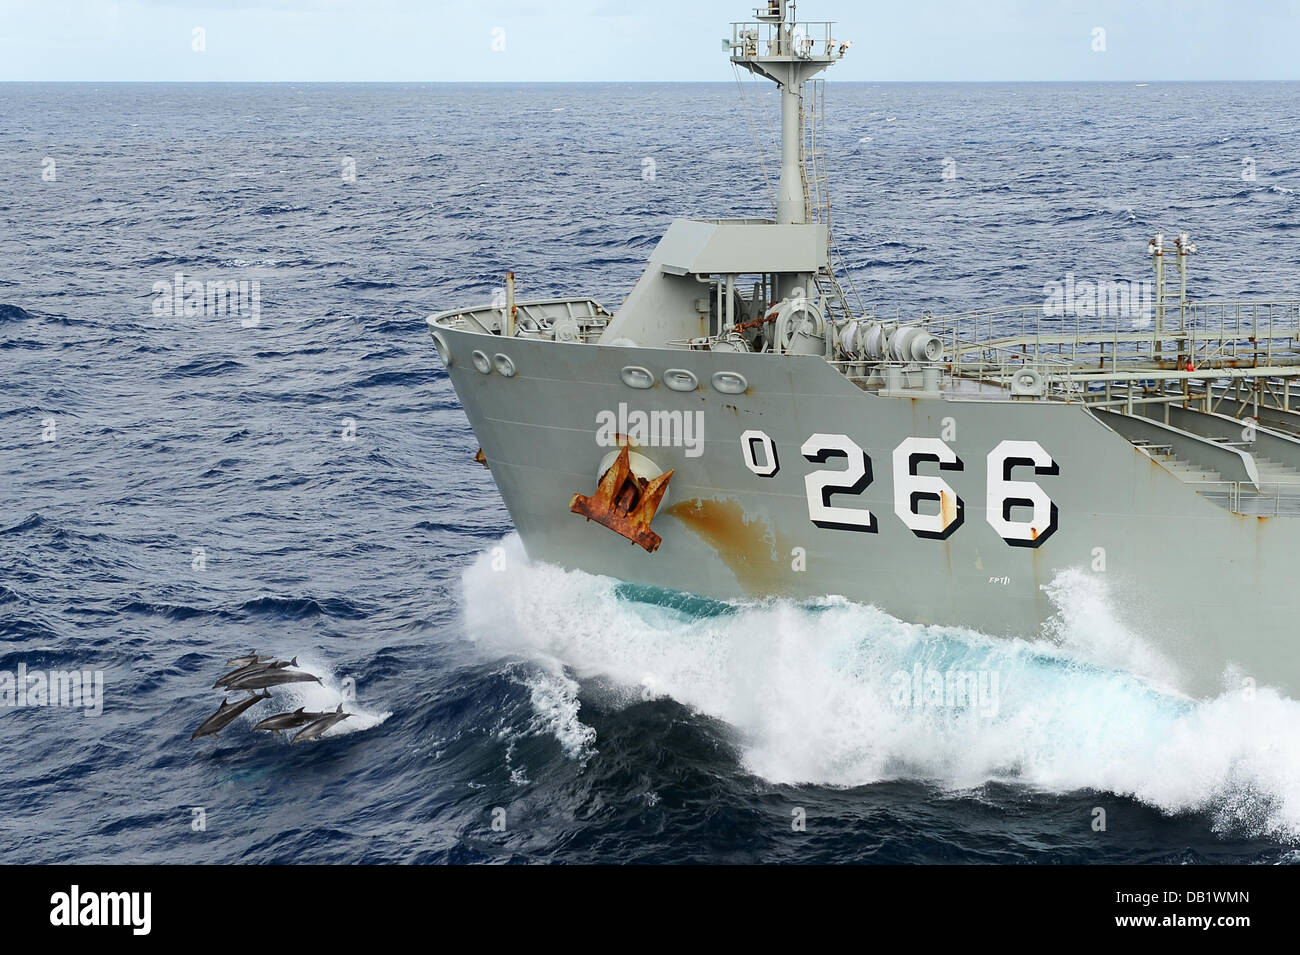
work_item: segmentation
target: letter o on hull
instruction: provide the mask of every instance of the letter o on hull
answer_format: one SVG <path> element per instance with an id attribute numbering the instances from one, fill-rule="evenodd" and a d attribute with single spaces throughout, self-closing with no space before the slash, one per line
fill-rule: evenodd
<path id="1" fill-rule="evenodd" d="M 779 472 L 780 466 L 775 443 L 766 433 L 760 430 L 747 430 L 740 437 L 745 464 L 750 471 L 759 477 L 772 478 Z"/>

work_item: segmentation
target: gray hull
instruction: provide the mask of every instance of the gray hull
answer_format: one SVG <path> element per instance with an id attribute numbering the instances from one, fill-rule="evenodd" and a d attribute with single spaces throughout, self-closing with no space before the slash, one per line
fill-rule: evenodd
<path id="1" fill-rule="evenodd" d="M 1247 679 L 1300 696 L 1300 652 L 1295 643 L 1300 602 L 1293 580 L 1300 555 L 1300 523 L 1293 515 L 1249 516 L 1214 503 L 1079 403 L 887 396 L 863 390 L 820 358 L 508 339 L 445 326 L 438 329 L 440 353 L 529 557 L 568 568 L 720 598 L 845 596 L 911 622 L 969 627 L 993 635 L 1038 638 L 1056 609 L 1046 589 L 1066 571 L 1095 575 L 1103 582 L 1113 616 L 1177 666 L 1180 690 L 1206 696 Z M 660 469 L 674 471 L 666 498 L 652 522 L 663 543 L 653 554 L 568 509 L 573 493 L 591 494 L 612 449 L 598 422 L 621 407 L 702 415 L 701 444 L 691 447 L 628 443 Z M 960 463 L 918 459 L 908 469 L 923 477 L 940 477 L 961 501 L 941 535 L 918 533 L 905 519 L 937 508 L 909 496 L 915 482 L 895 470 L 896 451 L 908 438 L 943 439 Z M 851 453 L 816 455 L 815 435 L 847 436 L 869 458 L 870 482 L 809 478 L 815 471 L 852 469 Z M 1051 458 L 1051 468 L 995 456 L 1004 442 L 1036 442 Z M 992 467 L 1008 482 L 1033 482 L 1054 506 L 1051 521 L 995 478 Z M 507 356 L 513 375 L 474 367 L 470 355 Z M 699 385 L 689 391 L 665 387 L 665 370 L 689 371 Z M 743 393 L 725 394 L 712 384 L 719 371 L 743 377 Z M 627 367 L 649 370 L 653 387 L 631 387 L 624 379 Z M 1005 532 L 1008 521 L 1036 525 L 1026 540 Z"/>

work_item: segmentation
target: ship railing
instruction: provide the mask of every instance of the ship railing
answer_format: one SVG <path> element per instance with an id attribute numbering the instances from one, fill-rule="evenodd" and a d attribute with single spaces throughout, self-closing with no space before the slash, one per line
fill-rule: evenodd
<path id="1" fill-rule="evenodd" d="M 603 305 L 593 299 L 581 298 L 533 300 L 516 302 L 515 322 L 517 333 L 525 337 L 544 336 L 560 322 L 570 320 L 578 326 L 580 340 L 592 341 L 602 333 L 612 315 Z M 506 306 L 499 301 L 479 306 L 450 310 L 430 316 L 426 320 L 430 327 L 444 327 L 486 334 L 500 335 L 505 325 Z"/>
<path id="2" fill-rule="evenodd" d="M 1150 307 L 1113 307 L 1112 303 L 1066 313 L 1052 306 L 1011 306 L 952 315 L 927 315 L 925 327 L 942 340 L 955 373 L 977 372 L 989 363 L 989 353 L 1012 354 L 1030 366 L 1059 365 L 1056 382 L 1074 391 L 1082 381 L 1133 379 L 1135 371 L 1191 373 L 1203 378 L 1207 371 L 1259 369 L 1261 374 L 1300 375 L 1300 301 L 1209 301 L 1176 303 Z"/>
<path id="3" fill-rule="evenodd" d="M 1300 516 L 1300 484 L 1266 483 L 1257 486 L 1247 482 L 1195 481 L 1187 484 L 1209 500 L 1239 515 L 1261 517 Z"/>
<path id="4" fill-rule="evenodd" d="M 802 21 L 792 24 L 785 22 L 732 22 L 731 54 L 737 58 L 754 59 L 769 57 L 838 56 L 840 43 L 834 37 L 834 23 L 827 21 Z"/>

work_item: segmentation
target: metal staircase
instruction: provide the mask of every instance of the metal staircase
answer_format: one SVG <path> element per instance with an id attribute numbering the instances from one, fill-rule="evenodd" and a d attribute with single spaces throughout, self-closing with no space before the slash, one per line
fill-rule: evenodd
<path id="1" fill-rule="evenodd" d="M 802 114 L 801 169 L 803 181 L 805 204 L 805 221 L 830 224 L 830 206 L 828 184 L 825 166 L 825 142 L 824 79 L 815 78 L 806 82 L 801 91 Z"/>

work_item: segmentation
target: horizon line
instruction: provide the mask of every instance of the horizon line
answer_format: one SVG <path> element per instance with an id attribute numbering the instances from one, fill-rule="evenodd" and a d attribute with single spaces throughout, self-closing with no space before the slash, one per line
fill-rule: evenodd
<path id="1" fill-rule="evenodd" d="M 643 86 L 734 85 L 734 80 L 264 80 L 82 79 L 68 80 L 46 79 L 0 79 L 0 85 L 330 85 L 557 86 L 601 86 L 612 85 Z M 840 85 L 1054 85 L 1134 85 L 1216 83 L 1300 83 L 1300 78 L 1252 78 L 1156 79 L 1139 77 L 1127 79 L 1027 79 L 895 80 L 838 80 L 827 76 L 826 83 Z"/>

